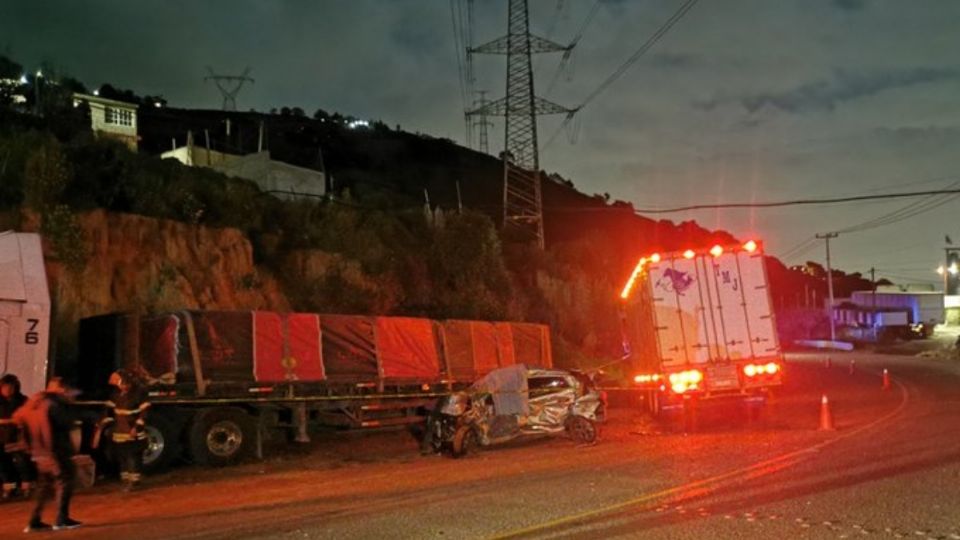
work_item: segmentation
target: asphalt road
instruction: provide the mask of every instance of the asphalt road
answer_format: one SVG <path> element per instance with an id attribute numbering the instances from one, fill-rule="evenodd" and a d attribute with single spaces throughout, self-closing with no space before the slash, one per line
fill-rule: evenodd
<path id="1" fill-rule="evenodd" d="M 580 538 L 638 537 L 651 538 L 960 538 L 960 361 L 887 355 L 834 354 L 831 368 L 824 367 L 821 355 L 794 355 L 789 359 L 787 385 L 759 422 L 748 423 L 737 407 L 705 410 L 697 433 L 669 430 L 630 410 L 617 411 L 595 446 L 578 447 L 566 439 L 529 440 L 477 453 L 461 460 L 420 456 L 411 436 L 397 432 L 321 438 L 309 447 L 261 462 L 216 471 L 185 467 L 151 480 L 146 489 L 127 495 L 110 483 L 77 494 L 73 515 L 86 524 L 79 530 L 45 534 L 66 538 Z M 0 539 L 20 535 L 30 505 L 22 502 L 0 504 Z M 820 395 L 828 394 L 838 430 L 817 431 Z M 893 389 L 883 392 L 877 372 L 886 366 L 892 374 Z M 857 372 L 848 374 L 849 360 L 857 359 Z"/>

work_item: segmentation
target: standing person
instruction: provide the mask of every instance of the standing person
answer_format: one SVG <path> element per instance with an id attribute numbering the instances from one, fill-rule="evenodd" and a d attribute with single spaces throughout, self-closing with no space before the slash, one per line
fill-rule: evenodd
<path id="1" fill-rule="evenodd" d="M 146 401 L 142 383 L 134 374 L 126 370 L 122 369 L 112 373 L 108 382 L 114 389 L 111 401 L 113 419 L 107 418 L 105 423 L 114 422 L 111 439 L 115 447 L 120 462 L 121 478 L 127 491 L 133 490 L 140 485 L 144 450 L 146 449 L 147 435 L 145 431 L 145 419 L 150 403 Z"/>
<path id="2" fill-rule="evenodd" d="M 70 517 L 69 508 L 76 472 L 72 458 L 76 452 L 70 435 L 75 423 L 71 403 L 73 393 L 58 376 L 49 381 L 46 390 L 31 397 L 14 415 L 14 419 L 23 427 L 29 453 L 37 468 L 38 474 L 36 493 L 36 502 L 25 532 L 31 532 L 48 530 L 52 527 L 42 521 L 42 513 L 46 504 L 55 494 L 57 503 L 57 515 L 53 530 L 72 529 L 82 524 Z"/>
<path id="3" fill-rule="evenodd" d="M 8 499 L 28 493 L 31 479 L 29 458 L 24 455 L 25 445 L 19 436 L 19 428 L 12 418 L 15 412 L 24 405 L 27 399 L 22 393 L 19 379 L 15 375 L 7 373 L 0 378 L 0 477 L 3 481 L 3 498 Z"/>

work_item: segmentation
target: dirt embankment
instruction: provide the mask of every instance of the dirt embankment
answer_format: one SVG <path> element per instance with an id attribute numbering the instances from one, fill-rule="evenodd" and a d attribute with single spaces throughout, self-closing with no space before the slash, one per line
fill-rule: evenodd
<path id="1" fill-rule="evenodd" d="M 70 270 L 53 258 L 46 240 L 44 246 L 52 298 L 58 311 L 84 317 L 107 312 L 137 309 L 149 311 L 190 308 L 215 309 L 287 309 L 288 302 L 272 275 L 254 264 L 252 245 L 242 232 L 234 229 L 216 229 L 134 215 L 96 211 L 75 215 L 84 241 L 85 264 L 79 270 Z M 23 230 L 39 230 L 38 221 L 28 216 L 24 221 Z"/>
<path id="2" fill-rule="evenodd" d="M 61 353 L 70 354 L 75 337 L 78 320 L 85 317 L 120 311 L 137 310 L 145 313 L 184 309 L 245 310 L 249 309 L 288 310 L 290 303 L 273 275 L 266 269 L 254 263 L 253 248 L 247 237 L 239 229 L 211 228 L 129 214 L 110 213 L 96 210 L 74 215 L 83 243 L 84 263 L 72 270 L 58 260 L 48 239 L 44 237 L 44 251 L 51 297 L 54 308 L 54 330 Z M 41 224 L 37 214 L 23 212 L 18 229 L 30 232 L 40 232 Z"/>

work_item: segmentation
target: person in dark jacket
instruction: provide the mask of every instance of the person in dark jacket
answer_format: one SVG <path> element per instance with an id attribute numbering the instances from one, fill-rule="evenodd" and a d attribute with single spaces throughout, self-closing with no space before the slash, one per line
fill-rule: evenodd
<path id="1" fill-rule="evenodd" d="M 71 433 L 76 421 L 71 407 L 72 393 L 60 378 L 52 378 L 48 384 L 46 390 L 31 397 L 14 415 L 14 419 L 22 426 L 29 452 L 38 472 L 35 505 L 25 532 L 48 530 L 52 527 L 42 521 L 42 514 L 45 506 L 55 495 L 57 503 L 57 517 L 52 529 L 56 530 L 76 528 L 82 524 L 70 517 L 69 507 L 74 485 L 76 470 L 72 459 L 75 453 Z"/>
<path id="2" fill-rule="evenodd" d="M 20 381 L 15 375 L 7 373 L 0 378 L 0 476 L 3 482 L 3 491 L 2 498 L 7 499 L 29 493 L 31 474 L 29 459 L 25 454 L 26 447 L 22 439 L 19 435 L 19 428 L 12 419 L 15 412 L 24 405 L 27 400 L 26 396 L 21 393 Z"/>
<path id="3" fill-rule="evenodd" d="M 105 420 L 104 424 L 113 423 L 111 439 L 116 449 L 121 471 L 121 478 L 126 490 L 133 490 L 140 484 L 144 450 L 146 449 L 147 437 L 145 430 L 145 420 L 150 404 L 146 399 L 144 386 L 138 377 L 126 370 L 122 369 L 113 373 L 107 383 L 115 388 L 111 399 L 112 417 Z"/>

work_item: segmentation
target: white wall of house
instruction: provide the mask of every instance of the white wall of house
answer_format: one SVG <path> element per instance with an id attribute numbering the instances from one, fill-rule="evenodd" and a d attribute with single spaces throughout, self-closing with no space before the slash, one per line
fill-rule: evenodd
<path id="1" fill-rule="evenodd" d="M 263 190 L 281 199 L 319 198 L 325 195 L 326 180 L 323 172 L 296 166 L 271 159 L 269 150 L 245 155 L 238 155 L 223 153 L 197 146 L 185 146 L 161 154 L 162 158 L 176 159 L 185 165 L 211 168 L 228 176 L 254 181 Z"/>
<path id="2" fill-rule="evenodd" d="M 131 149 L 136 150 L 138 145 L 137 105 L 85 94 L 74 94 L 74 103 L 77 107 L 81 103 L 85 103 L 89 106 L 90 112 L 91 128 L 95 134 L 108 136 L 116 138 L 127 144 Z"/>

